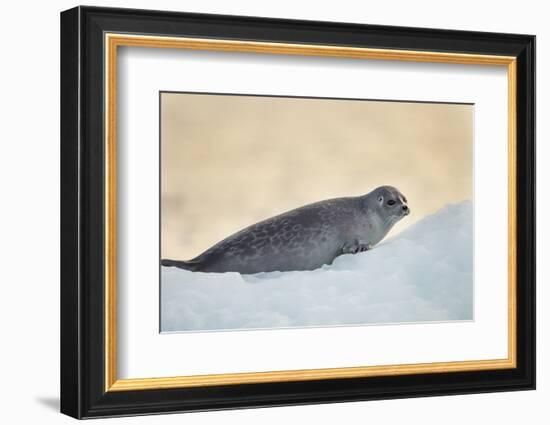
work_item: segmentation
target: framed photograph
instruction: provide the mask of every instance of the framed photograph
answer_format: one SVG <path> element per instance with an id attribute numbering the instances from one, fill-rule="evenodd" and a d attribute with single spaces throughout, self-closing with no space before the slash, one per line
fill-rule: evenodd
<path id="1" fill-rule="evenodd" d="M 61 13 L 61 222 L 61 412 L 80 418 L 535 389 L 535 64 L 535 36 L 107 8 L 79 7 Z"/>

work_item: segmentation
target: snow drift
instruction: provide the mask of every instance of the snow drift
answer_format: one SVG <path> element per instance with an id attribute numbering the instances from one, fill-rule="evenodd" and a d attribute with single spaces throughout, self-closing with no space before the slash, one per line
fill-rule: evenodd
<path id="1" fill-rule="evenodd" d="M 470 200 L 448 206 L 412 225 L 396 236 L 377 245 L 373 250 L 354 255 L 344 255 L 337 258 L 332 265 L 311 271 L 261 273 L 254 275 L 243 276 L 237 273 L 200 273 L 164 267 L 161 272 L 161 328 L 163 332 L 176 331 L 196 331 L 321 326 L 460 320 L 473 320 L 473 209 Z"/>

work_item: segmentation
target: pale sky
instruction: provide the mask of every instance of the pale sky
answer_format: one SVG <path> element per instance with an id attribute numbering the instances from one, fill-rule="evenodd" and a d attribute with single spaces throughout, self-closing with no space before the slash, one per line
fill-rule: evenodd
<path id="1" fill-rule="evenodd" d="M 161 258 L 189 259 L 198 255 L 215 243 L 248 225 L 288 210 L 323 199 L 364 194 L 381 185 L 394 185 L 407 197 L 411 214 L 395 226 L 392 235 L 449 203 L 473 198 L 473 105 L 371 101 L 206 95 L 177 93 L 162 93 L 161 99 Z"/>

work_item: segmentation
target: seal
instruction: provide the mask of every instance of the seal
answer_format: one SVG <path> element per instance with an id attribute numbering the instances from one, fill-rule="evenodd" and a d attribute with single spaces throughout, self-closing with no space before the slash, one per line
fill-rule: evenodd
<path id="1" fill-rule="evenodd" d="M 345 254 L 354 254 L 371 249 L 384 238 L 392 227 L 401 219 L 410 213 L 406 198 L 393 186 L 381 186 L 362 196 L 329 199 L 303 206 L 262 221 L 245 228 L 219 242 L 197 257 L 187 261 L 163 259 L 160 264 L 198 272 L 238 272 L 242 274 L 253 274 L 262 272 L 283 271 L 314 270 L 326 264 L 331 264 L 336 257 Z"/>

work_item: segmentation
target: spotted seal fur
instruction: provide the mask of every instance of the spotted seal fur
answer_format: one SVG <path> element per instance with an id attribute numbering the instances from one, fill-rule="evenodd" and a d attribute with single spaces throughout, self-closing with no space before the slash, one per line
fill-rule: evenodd
<path id="1" fill-rule="evenodd" d="M 219 242 L 195 258 L 186 261 L 163 259 L 160 264 L 198 272 L 238 272 L 242 274 L 252 274 L 261 272 L 311 270 L 316 269 L 326 264 L 331 264 L 336 257 L 345 254 L 353 254 L 371 249 L 385 237 L 394 224 L 410 213 L 406 198 L 393 186 L 381 186 L 362 196 L 329 199 L 303 206 L 259 222 L 243 229 Z"/>

